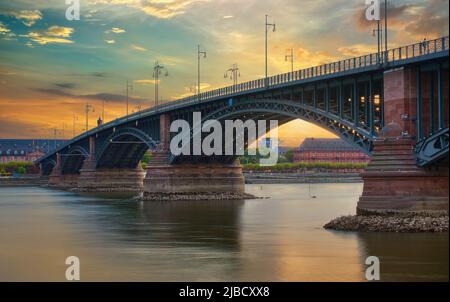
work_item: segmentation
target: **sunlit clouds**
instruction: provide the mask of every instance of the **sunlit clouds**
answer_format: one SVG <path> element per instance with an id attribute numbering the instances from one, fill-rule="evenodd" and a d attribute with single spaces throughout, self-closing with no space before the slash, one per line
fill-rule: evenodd
<path id="1" fill-rule="evenodd" d="M 74 114 L 84 120 L 84 107 L 88 101 L 95 107 L 95 112 L 90 114 L 90 125 L 95 125 L 104 105 L 106 122 L 125 115 L 126 83 L 132 83 L 130 111 L 149 108 L 155 104 L 155 81 L 152 73 L 156 62 L 164 66 L 168 74 L 159 78 L 159 104 L 194 95 L 197 91 L 197 45 L 207 52 L 207 58 L 201 60 L 201 92 L 233 84 L 223 73 L 235 63 L 240 69 L 239 83 L 264 77 L 264 16 L 268 13 L 270 22 L 276 23 L 277 30 L 268 34 L 268 62 L 269 76 L 291 71 L 291 63 L 285 60 L 286 50 L 292 48 L 296 70 L 377 51 L 377 39 L 372 35 L 377 23 L 364 20 L 364 0 L 179 0 L 82 0 L 81 21 L 69 21 L 65 19 L 66 4 L 62 1 L 51 0 L 45 1 L 17 0 L 0 2 L 0 137 L 27 137 L 48 135 L 48 128 L 62 128 L 62 122 L 69 128 Z M 448 34 L 448 0 L 397 0 L 389 6 L 389 46 L 393 47 Z M 331 134 L 304 122 L 293 122 L 280 130 L 290 145 L 297 145 L 306 135 L 322 137 Z M 78 132 L 83 130 L 79 121 Z M 65 131 L 68 138 L 72 131 Z"/>

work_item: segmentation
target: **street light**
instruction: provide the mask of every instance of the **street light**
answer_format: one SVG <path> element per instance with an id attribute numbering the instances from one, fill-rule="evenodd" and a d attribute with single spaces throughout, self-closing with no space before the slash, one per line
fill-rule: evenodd
<path id="1" fill-rule="evenodd" d="M 126 86 L 126 116 L 128 116 L 129 112 L 129 90 L 133 91 L 133 85 L 128 83 L 130 82 L 127 79 Z"/>
<path id="2" fill-rule="evenodd" d="M 155 63 L 153 75 L 155 88 L 155 107 L 158 106 L 159 96 L 159 77 L 165 68 L 164 66 L 160 65 L 158 61 L 155 62 Z M 169 74 L 166 68 L 166 71 L 164 75 L 167 77 Z"/>
<path id="3" fill-rule="evenodd" d="M 388 22 L 387 5 L 387 0 L 385 0 L 384 6 L 385 10 L 385 55 L 386 59 L 385 63 L 389 62 L 388 61 Z"/>
<path id="4" fill-rule="evenodd" d="M 206 51 L 201 51 L 200 49 L 200 45 L 198 45 L 198 100 L 200 103 L 201 99 L 201 93 L 200 95 L 201 90 L 200 73 L 200 63 L 201 57 L 202 55 L 205 60 L 207 56 L 207 55 Z"/>
<path id="5" fill-rule="evenodd" d="M 377 55 L 377 63 L 380 63 L 381 61 L 381 54 L 383 50 L 383 27 L 380 20 L 377 20 L 377 29 L 373 29 L 372 35 L 377 37 L 378 52 Z"/>
<path id="6" fill-rule="evenodd" d="M 268 28 L 272 28 L 273 32 L 277 31 L 276 30 L 276 24 L 272 24 L 268 23 L 268 16 L 266 13 L 265 18 L 265 77 L 266 87 L 268 84 Z"/>
<path id="7" fill-rule="evenodd" d="M 73 137 L 75 137 L 75 131 L 76 125 L 76 121 L 78 121 L 78 117 L 74 112 L 73 115 Z"/>
<path id="8" fill-rule="evenodd" d="M 85 106 L 86 122 L 86 133 L 89 129 L 89 121 L 88 116 L 89 112 L 95 112 L 95 111 L 94 107 L 90 104 L 88 103 L 87 102 Z"/>
<path id="9" fill-rule="evenodd" d="M 233 80 L 233 86 L 235 89 L 238 82 L 238 78 L 240 77 L 240 69 L 239 69 L 237 64 L 233 64 L 232 67 L 225 71 L 224 76 L 224 78 L 231 78 L 229 79 Z"/>
<path id="10" fill-rule="evenodd" d="M 287 48 L 285 58 L 285 62 L 290 62 L 291 64 L 291 71 L 293 74 L 294 70 L 294 49 L 292 48 L 288 49 Z"/>

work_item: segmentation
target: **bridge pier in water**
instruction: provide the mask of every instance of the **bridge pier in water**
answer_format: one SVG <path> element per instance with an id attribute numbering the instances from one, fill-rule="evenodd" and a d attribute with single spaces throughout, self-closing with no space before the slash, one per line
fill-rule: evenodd
<path id="1" fill-rule="evenodd" d="M 67 174 L 63 173 L 62 160 L 62 156 L 59 152 L 56 155 L 56 164 L 48 178 L 48 185 L 51 187 L 65 189 L 70 189 L 76 187 L 77 188 L 79 175 L 77 174 Z"/>
<path id="2" fill-rule="evenodd" d="M 95 156 L 96 152 L 95 144 L 95 140 L 92 136 L 89 140 L 89 156 L 85 159 L 81 168 L 76 188 L 76 190 L 86 192 L 140 192 L 143 188 L 143 180 L 145 176 L 145 172 L 141 167 L 139 163 L 135 169 L 123 168 L 98 168 Z"/>
<path id="3" fill-rule="evenodd" d="M 440 68 L 437 73 L 439 76 L 437 88 L 433 83 L 428 87 L 423 87 L 423 76 L 418 68 L 402 68 L 397 70 L 386 71 L 384 75 L 384 114 L 385 126 L 380 135 L 374 142 L 373 156 L 366 171 L 362 176 L 364 181 L 364 188 L 358 204 L 357 210 L 359 214 L 365 214 L 377 212 L 418 211 L 448 211 L 449 205 L 448 172 L 448 164 L 438 165 L 428 168 L 418 167 L 414 149 L 417 134 L 420 138 L 425 134 L 423 129 L 429 129 L 430 124 L 434 125 L 434 121 L 430 114 L 423 116 L 424 108 L 424 103 L 432 109 L 435 102 L 439 102 L 439 106 L 448 105 L 448 69 L 446 75 L 447 79 L 444 83 Z M 448 119 L 444 114 L 444 108 L 439 108 L 439 128 L 448 127 Z M 439 87 L 436 94 L 433 92 Z"/>
<path id="4" fill-rule="evenodd" d="M 169 163 L 170 135 L 170 117 L 167 115 L 160 115 L 160 143 L 159 150 L 153 153 L 153 157 L 146 170 L 146 176 L 144 180 L 144 199 L 150 200 L 169 199 L 194 199 L 199 196 L 203 196 L 203 198 L 222 199 L 237 197 L 238 198 L 243 196 L 245 192 L 245 182 L 241 165 L 237 159 L 231 163 L 189 163 L 173 164 Z"/>

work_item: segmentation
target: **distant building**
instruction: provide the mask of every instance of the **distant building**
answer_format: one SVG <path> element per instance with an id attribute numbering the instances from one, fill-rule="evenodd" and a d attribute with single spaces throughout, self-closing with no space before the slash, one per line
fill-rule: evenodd
<path id="1" fill-rule="evenodd" d="M 369 156 L 356 147 L 340 139 L 324 139 L 306 138 L 299 148 L 294 151 L 294 162 L 306 162 L 310 163 L 319 162 L 344 163 L 368 163 L 370 159 Z"/>
<path id="2" fill-rule="evenodd" d="M 43 140 L 21 139 L 0 139 L 0 163 L 17 162 L 33 162 L 46 153 L 62 145 L 65 142 L 62 140 Z"/>

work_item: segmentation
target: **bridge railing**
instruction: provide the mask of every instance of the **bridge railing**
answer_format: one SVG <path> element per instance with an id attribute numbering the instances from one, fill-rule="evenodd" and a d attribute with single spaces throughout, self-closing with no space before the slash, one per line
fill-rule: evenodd
<path id="1" fill-rule="evenodd" d="M 93 129 L 71 140 L 75 141 L 80 137 L 89 135 L 98 131 L 136 118 L 145 115 L 164 110 L 211 100 L 220 97 L 232 96 L 239 93 L 261 89 L 265 89 L 298 81 L 306 80 L 315 78 L 369 67 L 386 65 L 404 60 L 410 59 L 441 52 L 449 50 L 449 37 L 445 36 L 434 40 L 424 41 L 410 45 L 391 49 L 386 52 L 375 53 L 325 64 L 291 72 L 255 80 L 204 92 L 199 95 L 195 95 L 140 111 L 128 116 L 106 123 L 95 129 Z"/>
<path id="2" fill-rule="evenodd" d="M 206 101 L 214 98 L 226 96 L 262 88 L 268 88 L 297 81 L 310 79 L 323 76 L 379 65 L 393 63 L 404 60 L 449 50 L 449 36 L 421 42 L 406 46 L 391 49 L 386 52 L 374 53 L 358 57 L 350 58 L 304 69 L 288 73 L 281 74 L 265 78 L 242 83 L 233 86 L 229 86 L 201 93 L 200 95 L 195 95 L 172 102 L 160 105 L 149 110 L 155 110 L 166 109 L 174 106 L 185 105 L 201 101 Z"/>

